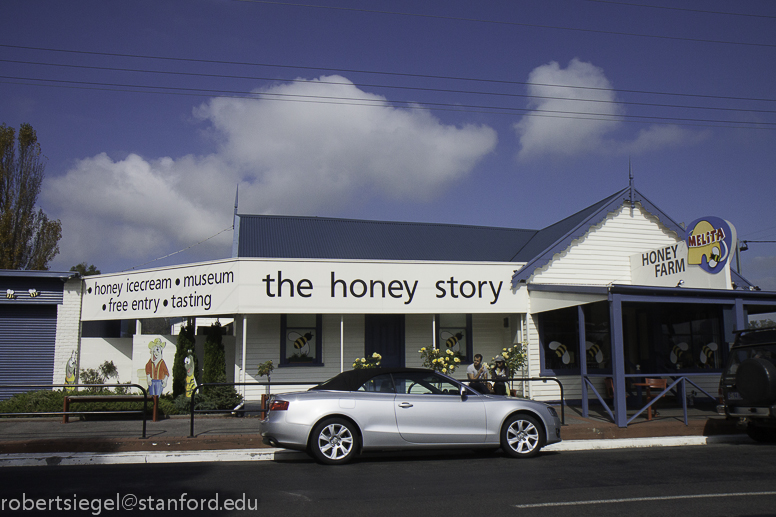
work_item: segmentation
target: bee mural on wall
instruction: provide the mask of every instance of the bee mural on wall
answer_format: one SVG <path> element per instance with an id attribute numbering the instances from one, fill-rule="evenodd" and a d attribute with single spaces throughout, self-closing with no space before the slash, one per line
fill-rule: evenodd
<path id="1" fill-rule="evenodd" d="M 713 367 L 714 361 L 714 355 L 718 348 L 718 344 L 711 342 L 702 347 L 700 354 L 700 361 L 704 367 Z"/>
<path id="2" fill-rule="evenodd" d="M 307 356 L 310 351 L 310 341 L 315 336 L 311 332 L 307 332 L 303 335 L 291 330 L 287 335 L 287 340 L 293 342 L 294 351 L 294 355 L 299 356 Z"/>
<path id="3" fill-rule="evenodd" d="M 572 360 L 572 356 L 570 352 L 566 346 L 557 341 L 553 341 L 548 344 L 550 349 L 554 351 L 558 358 L 560 358 L 564 365 L 570 364 Z"/>
<path id="4" fill-rule="evenodd" d="M 65 385 L 72 385 L 76 384 L 77 377 L 76 373 L 77 369 L 77 358 L 76 353 L 74 350 L 66 364 L 66 368 Z M 72 387 L 66 387 L 65 390 L 68 391 L 72 391 L 75 389 Z"/>
<path id="5" fill-rule="evenodd" d="M 682 342 L 672 346 L 671 351 L 669 356 L 671 363 L 678 366 L 679 365 L 683 355 L 689 350 L 689 346 L 686 342 Z"/>
<path id="6" fill-rule="evenodd" d="M 194 390 L 198 384 L 196 378 L 196 363 L 192 351 L 189 350 L 184 360 L 184 365 L 186 373 L 185 384 L 185 395 L 190 398 Z"/>
<path id="7" fill-rule="evenodd" d="M 447 349 L 449 349 L 455 353 L 460 354 L 461 352 L 460 347 L 461 349 L 460 343 L 464 336 L 463 332 L 458 332 L 454 334 L 443 330 L 440 334 L 441 338 L 445 341 L 445 345 Z"/>

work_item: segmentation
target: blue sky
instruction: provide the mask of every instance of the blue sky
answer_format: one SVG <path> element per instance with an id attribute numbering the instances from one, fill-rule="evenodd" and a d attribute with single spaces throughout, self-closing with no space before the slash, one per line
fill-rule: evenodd
<path id="1" fill-rule="evenodd" d="M 63 239 L 51 269 L 64 270 L 84 260 L 105 272 L 229 257 L 235 188 L 240 185 L 240 212 L 467 224 L 540 229 L 627 186 L 630 159 L 637 188 L 678 223 L 713 214 L 734 223 L 742 240 L 776 240 L 775 174 L 776 152 L 776 3 L 769 0 L 740 2 L 643 0 L 378 1 L 324 0 L 310 4 L 230 0 L 4 1 L 0 28 L 0 121 L 17 128 L 23 121 L 33 124 L 48 162 L 39 206 L 63 223 Z M 765 289 L 776 289 L 776 244 L 754 242 L 742 256 L 743 275 Z"/>

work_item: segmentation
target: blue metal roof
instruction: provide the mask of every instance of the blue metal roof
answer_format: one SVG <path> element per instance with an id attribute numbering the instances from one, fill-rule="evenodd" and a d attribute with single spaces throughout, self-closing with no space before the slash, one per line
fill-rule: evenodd
<path id="1" fill-rule="evenodd" d="M 235 235 L 233 253 L 234 257 L 376 260 L 409 260 L 499 262 L 525 262 L 525 266 L 512 277 L 513 287 L 521 280 L 527 280 L 537 268 L 547 263 L 553 255 L 567 248 L 573 240 L 582 236 L 593 226 L 604 220 L 608 213 L 619 209 L 626 201 L 637 202 L 669 229 L 683 239 L 686 231 L 631 185 L 564 219 L 541 230 L 430 223 L 376 221 L 298 216 L 240 215 L 235 212 Z M 733 271 L 733 279 L 744 288 L 752 285 L 742 277 Z"/>
<path id="2" fill-rule="evenodd" d="M 233 255 L 237 257 L 380 260 L 480 261 L 495 262 L 519 262 L 534 263 L 580 236 L 612 210 L 622 204 L 632 190 L 628 187 L 560 221 L 540 230 L 428 223 L 375 221 L 297 216 L 236 215 Z M 680 227 L 668 219 L 667 225 L 682 232 Z M 653 206 L 636 192 L 637 200 Z M 666 216 L 657 211 L 665 221 Z M 518 275 L 527 271 L 527 266 Z"/>
<path id="3" fill-rule="evenodd" d="M 536 235 L 536 230 L 445 224 L 376 221 L 296 216 L 238 215 L 237 257 L 335 259 L 378 260 L 480 261 L 491 262 L 515 262 L 517 253 Z"/>

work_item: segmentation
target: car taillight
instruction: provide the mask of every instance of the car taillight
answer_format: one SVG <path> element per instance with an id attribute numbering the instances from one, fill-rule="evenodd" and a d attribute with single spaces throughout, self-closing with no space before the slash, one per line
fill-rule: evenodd
<path id="1" fill-rule="evenodd" d="M 271 402 L 269 409 L 271 411 L 277 411 L 288 410 L 289 405 L 289 401 L 275 400 Z"/>

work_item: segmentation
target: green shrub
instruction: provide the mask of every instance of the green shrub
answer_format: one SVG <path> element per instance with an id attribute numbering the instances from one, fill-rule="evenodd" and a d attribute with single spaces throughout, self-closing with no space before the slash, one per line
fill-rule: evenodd
<path id="1" fill-rule="evenodd" d="M 0 413 L 24 413 L 47 412 L 59 412 L 63 410 L 64 400 L 64 392 L 60 390 L 38 390 L 17 394 L 6 400 L 0 401 Z"/>

